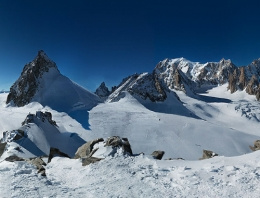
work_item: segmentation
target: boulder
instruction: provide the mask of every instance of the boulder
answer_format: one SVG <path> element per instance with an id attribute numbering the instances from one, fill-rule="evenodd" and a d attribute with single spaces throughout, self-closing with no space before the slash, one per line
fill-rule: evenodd
<path id="1" fill-rule="evenodd" d="M 124 152 L 124 154 L 129 153 L 127 154 L 133 155 L 132 151 L 131 146 L 127 138 L 122 138 L 122 139 L 118 136 L 111 136 L 113 137 L 109 137 L 106 142 L 105 146 L 119 147 L 123 147 L 122 148 Z"/>
<path id="2" fill-rule="evenodd" d="M 79 157 L 82 161 L 82 165 L 85 166 L 91 163 L 94 163 L 99 161 L 103 159 L 108 156 L 112 156 L 112 157 L 117 153 L 121 153 L 129 155 L 133 155 L 132 153 L 131 146 L 127 138 L 121 138 L 117 136 L 111 136 L 113 137 L 109 137 L 106 141 L 102 138 L 99 138 L 95 140 L 87 142 L 80 147 L 78 149 L 75 155 L 74 159 L 79 159 Z"/>
<path id="3" fill-rule="evenodd" d="M 4 142 L 6 143 L 0 143 L 0 157 L 1 157 L 5 150 L 6 144 L 8 143 Z"/>
<path id="4" fill-rule="evenodd" d="M 50 163 L 52 158 L 55 157 L 65 157 L 70 158 L 67 154 L 60 151 L 59 149 L 51 147 L 50 150 L 49 156 L 48 159 L 48 163 Z"/>
<path id="5" fill-rule="evenodd" d="M 260 140 L 256 140 L 254 143 L 254 144 L 253 148 L 252 146 L 249 146 L 252 151 L 260 150 Z"/>
<path id="6" fill-rule="evenodd" d="M 81 158 L 85 157 L 92 156 L 97 149 L 95 149 L 93 150 L 94 145 L 97 143 L 104 141 L 104 139 L 102 138 L 98 138 L 98 139 L 91 141 L 88 142 L 84 144 L 80 147 L 78 149 L 76 153 L 75 154 L 74 160 L 75 159 Z"/>
<path id="7" fill-rule="evenodd" d="M 203 150 L 203 155 L 201 159 L 200 157 L 200 160 L 207 159 L 217 156 L 219 155 L 213 152 L 214 151 L 207 150 Z"/>
<path id="8" fill-rule="evenodd" d="M 165 152 L 163 151 L 155 151 L 151 154 L 154 159 L 156 159 L 161 160 Z"/>

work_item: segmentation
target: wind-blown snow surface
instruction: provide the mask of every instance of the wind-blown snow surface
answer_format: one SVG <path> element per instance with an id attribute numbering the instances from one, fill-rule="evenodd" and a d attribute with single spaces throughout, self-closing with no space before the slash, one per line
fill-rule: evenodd
<path id="1" fill-rule="evenodd" d="M 224 157 L 216 157 L 208 160 L 198 161 L 183 161 L 181 160 L 161 161 L 150 159 L 145 156 L 141 155 L 137 157 L 127 157 L 119 154 L 113 158 L 107 158 L 97 163 L 82 167 L 80 161 L 64 158 L 55 157 L 46 167 L 47 178 L 38 175 L 34 167 L 25 162 L 10 163 L 5 161 L 0 163 L 0 189 L 1 197 L 79 197 L 139 197 L 218 197 L 246 197 L 255 198 L 259 197 L 260 190 L 258 186 L 260 181 L 260 150 L 254 153 L 232 158 Z"/>
<path id="2" fill-rule="evenodd" d="M 100 104 L 89 111 L 89 130 L 84 129 L 80 123 L 73 119 L 66 113 L 61 113 L 35 102 L 19 108 L 4 105 L 7 94 L 0 94 L 0 131 L 13 130 L 21 127 L 21 123 L 29 112 L 34 113 L 38 111 L 50 111 L 57 124 L 60 133 L 76 133 L 81 138 L 88 141 L 98 137 L 108 137 L 114 135 L 128 138 L 132 147 L 133 153 L 143 152 L 147 155 L 134 157 L 127 157 L 119 153 L 114 158 L 109 157 L 97 163 L 82 168 L 81 161 L 55 157 L 46 167 L 46 178 L 40 176 L 34 167 L 25 162 L 18 162 L 12 163 L 4 161 L 0 157 L 0 197 L 246 197 L 259 197 L 260 163 L 260 152 L 251 153 L 249 147 L 256 139 L 260 139 L 259 132 L 259 103 L 255 101 L 254 97 L 249 96 L 244 92 L 236 92 L 234 96 L 226 91 L 226 85 L 213 89 L 194 98 L 189 97 L 180 92 L 176 92 L 184 104 L 176 103 L 170 95 L 164 103 L 153 103 L 136 99 L 126 92 L 124 97 L 117 102 Z M 165 150 L 164 159 L 181 157 L 189 161 L 175 160 L 167 160 L 157 161 L 148 156 L 155 150 Z M 207 160 L 198 161 L 202 154 L 203 149 L 213 150 L 221 156 Z"/>

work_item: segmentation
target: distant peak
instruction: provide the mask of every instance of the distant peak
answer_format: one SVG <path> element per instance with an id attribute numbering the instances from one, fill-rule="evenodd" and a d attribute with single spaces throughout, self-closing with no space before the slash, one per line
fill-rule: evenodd
<path id="1" fill-rule="evenodd" d="M 225 60 L 227 59 L 222 58 L 220 61 L 220 63 L 231 63 L 233 62 L 229 59 Z"/>
<path id="2" fill-rule="evenodd" d="M 43 50 L 39 50 L 37 55 L 36 59 L 43 59 L 47 61 L 47 62 L 51 62 L 51 61 L 47 55 Z"/>

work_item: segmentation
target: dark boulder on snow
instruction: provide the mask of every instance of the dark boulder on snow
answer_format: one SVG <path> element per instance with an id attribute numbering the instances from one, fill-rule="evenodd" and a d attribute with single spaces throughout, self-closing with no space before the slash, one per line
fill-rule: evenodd
<path id="1" fill-rule="evenodd" d="M 13 162 L 18 161 L 25 161 L 25 159 L 17 156 L 15 155 L 11 155 L 13 156 L 10 156 L 6 158 L 5 157 L 5 161 Z"/>
<path id="2" fill-rule="evenodd" d="M 214 151 L 207 150 L 203 150 L 203 155 L 201 159 L 200 157 L 200 160 L 207 159 L 217 156 L 219 155 L 213 152 Z"/>
<path id="3" fill-rule="evenodd" d="M 165 152 L 163 151 L 155 151 L 151 154 L 154 159 L 156 159 L 161 160 Z"/>
<path id="4" fill-rule="evenodd" d="M 254 142 L 254 146 L 249 146 L 252 151 L 260 150 L 260 140 L 257 140 Z"/>
<path id="5" fill-rule="evenodd" d="M 55 157 L 65 157 L 70 158 L 67 154 L 60 151 L 59 149 L 51 147 L 50 150 L 49 156 L 48 159 L 48 163 L 50 163 L 52 158 Z"/>
<path id="6" fill-rule="evenodd" d="M 0 143 L 0 157 L 1 157 L 5 150 L 6 144 L 8 143 L 4 142 L 6 143 Z"/>
<path id="7" fill-rule="evenodd" d="M 78 149 L 75 155 L 74 159 L 82 158 L 85 157 L 92 156 L 97 149 L 92 150 L 94 149 L 93 148 L 96 143 L 102 142 L 105 140 L 102 138 L 98 138 L 98 139 L 91 141 L 88 142 L 84 144 L 80 147 Z"/>

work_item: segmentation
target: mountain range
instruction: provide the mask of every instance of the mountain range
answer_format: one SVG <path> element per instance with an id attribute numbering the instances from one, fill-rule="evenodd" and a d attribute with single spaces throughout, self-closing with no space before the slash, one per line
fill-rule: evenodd
<path id="1" fill-rule="evenodd" d="M 256 162 L 260 157 L 258 149 L 260 114 L 259 102 L 260 98 L 260 58 L 245 66 L 237 67 L 229 60 L 204 63 L 192 62 L 184 58 L 168 59 L 159 62 L 151 72 L 131 75 L 123 79 L 121 83 L 109 89 L 103 81 L 93 94 L 61 74 L 56 64 L 41 50 L 33 60 L 24 66 L 20 76 L 10 88 L 10 93 L 0 93 L 0 132 L 2 130 L 0 148 L 0 181 L 7 180 L 6 185 L 0 186 L 0 196 L 7 197 L 13 196 L 34 197 L 85 197 L 87 191 L 92 194 L 88 197 L 169 197 L 204 196 L 210 194 L 219 197 L 226 195 L 231 196 L 243 196 L 245 192 L 252 197 L 258 195 L 255 186 L 246 191 L 243 186 L 256 185 L 259 181 L 259 167 Z M 36 166 L 41 174 L 46 176 L 46 179 L 38 177 L 31 164 L 33 160 L 42 162 Z M 159 162 L 158 158 L 153 156 L 160 153 L 163 160 Z M 9 180 L 16 174 L 16 182 Z M 32 182 L 21 182 L 30 177 Z M 127 182 L 120 179 L 123 174 Z M 121 190 L 113 191 L 118 185 Z M 82 155 L 82 148 L 88 154 Z M 39 186 L 33 190 L 33 184 Z M 211 158 L 206 160 L 198 161 L 200 159 Z M 87 181 L 85 177 L 93 179 Z M 97 173 L 102 172 L 102 177 Z M 14 189 L 10 189 L 10 184 Z"/>

